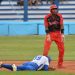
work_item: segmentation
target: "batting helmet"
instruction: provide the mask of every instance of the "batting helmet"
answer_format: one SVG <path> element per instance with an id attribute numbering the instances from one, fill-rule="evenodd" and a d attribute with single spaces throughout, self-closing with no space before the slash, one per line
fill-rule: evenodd
<path id="1" fill-rule="evenodd" d="M 57 9 L 57 6 L 54 4 L 50 6 L 50 12 L 53 14 L 57 12 L 52 10 L 54 9 Z"/>
<path id="2" fill-rule="evenodd" d="M 57 6 L 54 4 L 50 6 L 50 10 L 55 9 L 57 9 Z"/>

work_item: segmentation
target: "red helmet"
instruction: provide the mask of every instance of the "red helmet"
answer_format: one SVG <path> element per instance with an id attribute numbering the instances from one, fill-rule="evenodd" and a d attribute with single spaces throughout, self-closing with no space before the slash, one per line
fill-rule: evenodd
<path id="1" fill-rule="evenodd" d="M 50 12 L 53 14 L 57 12 L 52 10 L 53 9 L 57 9 L 57 6 L 54 4 L 50 6 Z"/>
<path id="2" fill-rule="evenodd" d="M 57 6 L 54 4 L 50 6 L 50 10 L 55 9 L 57 9 Z"/>

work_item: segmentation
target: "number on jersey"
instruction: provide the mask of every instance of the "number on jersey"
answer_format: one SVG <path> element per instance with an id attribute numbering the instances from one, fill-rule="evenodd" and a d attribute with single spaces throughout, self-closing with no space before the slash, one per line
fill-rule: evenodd
<path id="1" fill-rule="evenodd" d="M 41 58 L 41 56 L 37 56 L 33 59 L 36 60 L 40 60 Z"/>

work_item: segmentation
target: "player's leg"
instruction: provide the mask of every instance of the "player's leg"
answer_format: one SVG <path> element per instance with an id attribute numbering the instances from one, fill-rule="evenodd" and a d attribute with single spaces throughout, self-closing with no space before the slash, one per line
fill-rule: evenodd
<path id="1" fill-rule="evenodd" d="M 0 68 L 5 68 L 12 71 L 16 71 L 16 67 L 17 68 L 15 64 L 10 65 L 12 64 L 3 64 L 3 62 L 0 62 Z"/>
<path id="2" fill-rule="evenodd" d="M 58 67 L 62 67 L 63 63 L 64 51 L 64 43 L 63 42 L 59 42 L 57 43 L 59 52 L 58 64 Z"/>
<path id="3" fill-rule="evenodd" d="M 62 41 L 61 34 L 59 34 L 58 37 L 57 37 L 55 42 L 56 42 L 59 52 L 58 63 L 58 67 L 60 67 L 60 69 L 63 65 L 64 52 L 64 42 Z"/>
<path id="4" fill-rule="evenodd" d="M 17 66 L 17 71 L 24 71 L 28 70 L 31 71 L 35 71 L 35 68 L 34 70 L 32 66 L 29 66 L 25 65 L 27 66 L 21 65 L 19 66 Z"/>
<path id="5" fill-rule="evenodd" d="M 48 53 L 52 42 L 51 37 L 50 35 L 50 41 L 48 41 L 48 37 L 46 36 L 44 44 L 44 48 L 43 55 L 48 56 Z"/>
<path id="6" fill-rule="evenodd" d="M 26 70 L 25 66 L 24 65 L 20 65 L 18 66 L 17 67 L 17 71 L 22 71 Z"/>
<path id="7" fill-rule="evenodd" d="M 13 69 L 12 65 L 8 64 L 1 64 L 1 68 L 5 68 L 9 70 L 13 71 Z"/>
<path id="8" fill-rule="evenodd" d="M 26 69 L 24 66 L 25 65 L 16 66 L 14 63 L 13 65 L 7 64 L 2 64 L 1 67 L 4 68 L 8 69 L 12 71 L 22 71 Z"/>
<path id="9" fill-rule="evenodd" d="M 38 66 L 34 63 L 32 62 L 28 62 L 26 63 L 25 63 L 19 66 L 17 66 L 17 71 L 24 71 L 25 70 L 36 71 Z"/>
<path id="10" fill-rule="evenodd" d="M 5 68 L 10 70 L 13 71 L 21 71 L 28 70 L 32 67 L 28 68 L 27 65 L 22 65 L 24 64 L 17 66 L 14 64 L 13 65 L 7 64 L 1 64 L 1 68 Z"/>

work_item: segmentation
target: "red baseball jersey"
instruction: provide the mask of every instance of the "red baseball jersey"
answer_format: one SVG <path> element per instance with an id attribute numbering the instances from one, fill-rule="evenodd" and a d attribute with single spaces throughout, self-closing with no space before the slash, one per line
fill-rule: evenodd
<path id="1" fill-rule="evenodd" d="M 58 13 L 58 14 L 53 17 L 52 14 L 50 14 L 46 15 L 44 19 L 44 23 L 45 27 L 48 27 L 49 31 L 60 31 L 61 29 L 61 25 L 63 25 L 63 19 L 62 15 Z"/>

